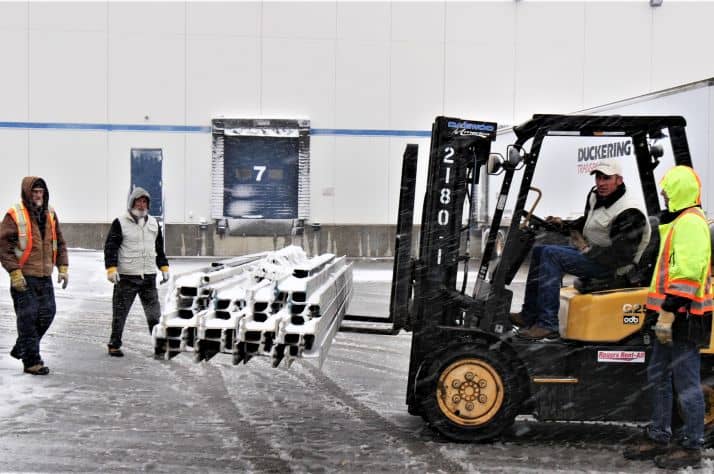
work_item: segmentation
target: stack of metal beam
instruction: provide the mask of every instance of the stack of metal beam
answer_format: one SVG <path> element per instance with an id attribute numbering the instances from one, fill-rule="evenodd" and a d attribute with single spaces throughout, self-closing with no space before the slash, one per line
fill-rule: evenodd
<path id="1" fill-rule="evenodd" d="M 170 280 L 162 315 L 159 322 L 155 327 L 153 333 L 156 354 L 170 358 L 193 347 L 200 316 L 208 313 L 213 293 L 232 286 L 235 282 L 251 272 L 260 260 L 266 257 L 269 253 L 265 252 L 240 257 L 219 262 L 193 272 L 173 276 Z"/>
<path id="2" fill-rule="evenodd" d="M 230 265 L 223 263 L 215 269 L 210 268 L 174 277 L 160 322 L 154 329 L 155 354 L 169 359 L 182 352 L 192 351 L 197 361 L 208 360 L 218 353 L 232 354 L 234 364 L 246 362 L 255 356 L 270 356 L 274 367 L 284 360 L 288 366 L 297 358 L 311 358 L 322 364 L 335 334 L 340 325 L 352 292 L 352 269 L 344 257 L 337 258 L 331 254 L 324 254 L 309 259 L 300 247 L 290 246 L 275 252 L 250 255 L 230 261 Z"/>

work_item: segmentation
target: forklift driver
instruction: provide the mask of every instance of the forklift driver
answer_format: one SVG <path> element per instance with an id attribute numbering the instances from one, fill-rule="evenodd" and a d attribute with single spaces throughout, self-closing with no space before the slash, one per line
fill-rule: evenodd
<path id="1" fill-rule="evenodd" d="M 559 336 L 559 324 L 558 317 L 560 289 L 563 275 L 567 273 L 582 278 L 608 278 L 624 274 L 638 261 L 649 241 L 650 228 L 645 209 L 626 188 L 619 163 L 612 158 L 600 161 L 590 173 L 595 175 L 595 186 L 588 192 L 584 216 L 574 220 L 562 220 L 556 217 L 548 217 L 547 221 L 554 225 L 562 234 L 570 234 L 573 246 L 553 245 L 537 246 L 533 248 L 527 280 L 524 302 L 520 313 L 511 313 L 510 321 L 521 329 L 518 336 L 530 340 L 556 340 Z"/>

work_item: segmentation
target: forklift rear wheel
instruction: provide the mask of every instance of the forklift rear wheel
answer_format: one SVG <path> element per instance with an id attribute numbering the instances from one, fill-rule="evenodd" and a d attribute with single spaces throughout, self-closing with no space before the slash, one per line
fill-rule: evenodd
<path id="1" fill-rule="evenodd" d="M 448 351 L 432 363 L 426 379 L 431 381 L 421 400 L 422 412 L 430 425 L 446 437 L 459 441 L 480 441 L 495 437 L 512 424 L 518 410 L 515 403 L 516 379 L 509 369 L 509 365 L 502 354 L 474 345 L 464 345 L 454 352 Z"/>

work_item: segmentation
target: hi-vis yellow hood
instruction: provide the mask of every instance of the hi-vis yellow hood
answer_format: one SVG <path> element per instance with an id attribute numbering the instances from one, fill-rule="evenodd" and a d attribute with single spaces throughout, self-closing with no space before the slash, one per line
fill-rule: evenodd
<path id="1" fill-rule="evenodd" d="M 697 205 L 701 205 L 701 182 L 699 177 L 693 169 L 687 166 L 680 165 L 674 167 L 668 171 L 662 179 L 660 183 L 661 188 L 666 192 L 668 199 L 668 211 L 674 212 Z"/>

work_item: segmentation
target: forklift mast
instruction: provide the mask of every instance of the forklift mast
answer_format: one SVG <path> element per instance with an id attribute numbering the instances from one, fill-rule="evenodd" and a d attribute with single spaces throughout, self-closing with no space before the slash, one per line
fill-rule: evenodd
<path id="1" fill-rule="evenodd" d="M 469 254 L 469 238 L 474 224 L 471 218 L 474 212 L 470 212 L 464 226 L 464 206 L 467 201 L 472 209 L 481 169 L 488 161 L 491 144 L 496 139 L 497 123 L 470 121 L 446 117 L 437 117 L 433 125 L 426 191 L 423 206 L 418 260 L 411 260 L 411 230 L 413 223 L 414 189 L 416 180 L 416 146 L 410 145 L 405 152 L 401 188 L 390 311 L 390 317 L 397 328 L 402 327 L 413 331 L 411 361 L 421 361 L 432 349 L 437 337 L 434 328 L 441 325 L 462 327 L 468 324 L 466 316 L 471 313 L 467 308 L 473 305 L 473 299 L 465 294 L 467 282 Z M 412 386 L 418 366 L 410 362 L 408 394 L 412 392 Z M 485 253 L 493 251 L 496 234 L 491 232 Z M 460 289 L 456 285 L 460 265 L 464 266 L 464 274 Z"/>
<path id="2" fill-rule="evenodd" d="M 466 225 L 464 225 L 464 207 L 467 201 L 472 205 L 479 179 L 481 167 L 487 163 L 490 152 L 491 142 L 496 139 L 496 123 L 467 121 L 439 116 L 433 126 L 426 190 L 423 206 L 420 234 L 419 257 L 415 264 L 414 309 L 412 324 L 415 330 L 420 332 L 436 325 L 465 326 L 464 313 L 458 310 L 464 303 L 469 304 L 465 298 L 466 272 L 461 287 L 457 289 L 457 278 L 460 263 L 466 268 L 470 258 L 469 239 L 471 231 L 473 213 L 469 212 Z"/>

